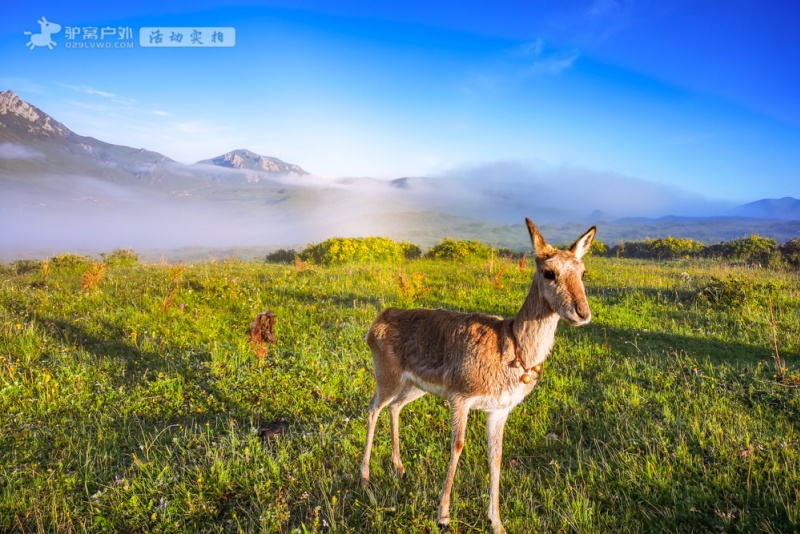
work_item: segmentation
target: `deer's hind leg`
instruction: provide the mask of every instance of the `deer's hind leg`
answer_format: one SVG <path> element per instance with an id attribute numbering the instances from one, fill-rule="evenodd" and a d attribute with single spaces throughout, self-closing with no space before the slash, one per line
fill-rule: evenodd
<path id="1" fill-rule="evenodd" d="M 382 397 L 379 388 L 371 399 L 367 420 L 367 433 L 364 453 L 360 470 L 362 484 L 368 483 L 370 478 L 370 459 L 374 436 L 374 432 L 378 417 L 383 408 L 393 400 L 395 396 Z"/>
<path id="2" fill-rule="evenodd" d="M 443 528 L 448 528 L 450 521 L 450 507 L 451 493 L 458 461 L 464 446 L 464 442 L 467 423 L 469 412 L 469 404 L 462 399 L 451 396 L 450 401 L 452 411 L 451 416 L 452 432 L 451 453 L 451 457 L 443 489 L 441 494 L 437 517 L 437 524 Z"/>
<path id="3" fill-rule="evenodd" d="M 387 361 L 383 354 L 373 348 L 373 356 L 375 364 L 376 391 L 371 400 L 367 418 L 367 429 L 366 442 L 360 472 L 362 483 L 368 483 L 370 472 L 369 466 L 376 424 L 380 413 L 384 407 L 398 399 L 405 392 L 406 386 L 402 380 L 402 373 L 397 365 L 393 365 L 391 360 Z"/>
<path id="4" fill-rule="evenodd" d="M 398 396 L 389 405 L 391 420 L 392 456 L 392 460 L 398 474 L 401 478 L 406 472 L 401 460 L 399 441 L 399 416 L 400 412 L 405 405 L 425 395 L 425 391 L 410 383 L 408 383 Z"/>

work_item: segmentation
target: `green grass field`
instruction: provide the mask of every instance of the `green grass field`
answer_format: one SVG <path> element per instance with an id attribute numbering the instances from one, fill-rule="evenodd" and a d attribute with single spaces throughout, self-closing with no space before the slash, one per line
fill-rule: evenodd
<path id="1" fill-rule="evenodd" d="M 422 260 L 394 264 L 296 267 L 230 260 L 189 265 L 136 264 L 86 272 L 87 266 L 49 263 L 2 270 L 0 289 L 0 532 L 436 532 L 435 511 L 449 456 L 449 410 L 443 401 L 429 395 L 403 410 L 401 441 L 407 476 L 398 481 L 390 460 L 388 415 L 382 415 L 377 431 L 370 488 L 361 488 L 358 477 L 368 403 L 373 391 L 371 356 L 363 339 L 372 320 L 383 306 L 428 306 L 513 316 L 527 293 L 533 271 L 509 260 L 468 263 Z M 501 483 L 501 514 L 508 532 L 795 532 L 800 530 L 800 371 L 800 282 L 796 273 L 738 268 L 699 260 L 664 263 L 589 257 L 586 283 L 595 319 L 580 329 L 561 324 L 540 385 L 512 414 L 507 425 Z M 453 530 L 462 533 L 487 531 L 488 474 L 483 413 L 473 412 L 453 494 Z M 249 323 L 266 308 L 276 313 L 276 342 L 266 354 L 248 342 Z"/>

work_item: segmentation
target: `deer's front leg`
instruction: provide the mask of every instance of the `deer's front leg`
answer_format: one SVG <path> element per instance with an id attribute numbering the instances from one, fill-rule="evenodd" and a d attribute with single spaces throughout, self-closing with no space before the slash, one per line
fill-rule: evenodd
<path id="1" fill-rule="evenodd" d="M 469 411 L 469 407 L 466 402 L 460 399 L 451 398 L 450 402 L 452 409 L 452 430 L 451 457 L 449 466 L 443 489 L 440 497 L 440 501 L 437 518 L 437 524 L 441 527 L 448 527 L 450 520 L 450 497 L 458 461 L 464 446 L 465 434 Z"/>
<path id="2" fill-rule="evenodd" d="M 500 520 L 499 507 L 499 489 L 504 429 L 510 410 L 498 410 L 487 412 L 487 421 L 486 419 L 489 455 L 490 479 L 490 501 L 488 510 L 488 514 L 492 527 L 493 534 L 503 534 L 506 532 Z"/>

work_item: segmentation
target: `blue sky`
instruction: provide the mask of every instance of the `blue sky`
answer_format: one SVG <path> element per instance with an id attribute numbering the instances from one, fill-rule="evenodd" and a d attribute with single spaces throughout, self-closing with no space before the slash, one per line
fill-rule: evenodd
<path id="1" fill-rule="evenodd" d="M 78 133 L 115 143 L 155 150 L 186 164 L 244 147 L 297 164 L 320 176 L 451 176 L 459 170 L 512 162 L 530 167 L 585 172 L 587 176 L 619 176 L 664 185 L 710 199 L 735 202 L 800 195 L 800 2 L 595 0 L 558 2 L 434 2 L 298 1 L 294 2 L 144 1 L 119 5 L 109 2 L 5 0 L 0 18 L 0 88 L 13 90 Z M 66 27 L 130 27 L 135 35 L 133 48 L 70 49 L 65 30 L 53 35 L 56 47 L 28 49 L 23 31 L 38 31 L 41 16 Z M 236 28 L 234 48 L 158 49 L 138 47 L 138 29 L 153 26 L 207 26 Z"/>

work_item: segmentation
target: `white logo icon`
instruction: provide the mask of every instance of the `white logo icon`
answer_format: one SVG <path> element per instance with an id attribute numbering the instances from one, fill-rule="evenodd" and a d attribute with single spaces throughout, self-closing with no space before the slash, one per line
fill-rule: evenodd
<path id="1" fill-rule="evenodd" d="M 29 31 L 24 32 L 25 35 L 30 35 L 30 40 L 26 45 L 32 50 L 36 47 L 40 47 L 47 46 L 51 51 L 57 43 L 51 39 L 51 35 L 61 31 L 61 25 L 47 21 L 44 15 L 41 20 L 37 21 L 41 28 L 40 33 L 33 33 Z"/>

